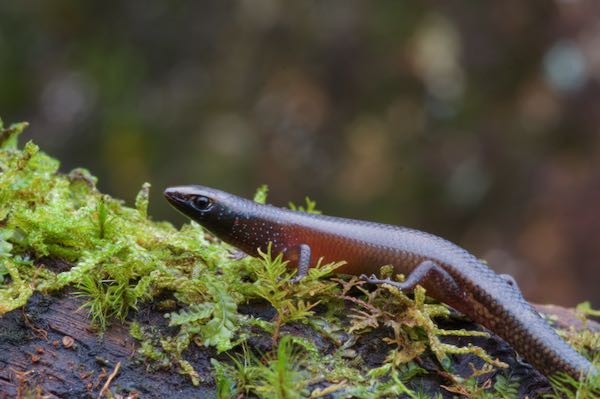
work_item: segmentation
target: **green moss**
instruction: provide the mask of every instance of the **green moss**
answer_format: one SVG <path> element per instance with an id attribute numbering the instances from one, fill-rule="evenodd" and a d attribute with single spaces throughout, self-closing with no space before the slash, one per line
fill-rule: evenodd
<path id="1" fill-rule="evenodd" d="M 600 375 L 592 376 L 591 375 L 583 376 L 579 381 L 566 374 L 561 372 L 551 377 L 553 392 L 543 397 L 546 399 L 561 399 L 566 397 L 580 399 L 595 399 L 600 397 Z M 596 368 L 600 367 L 600 354 L 596 353 L 595 357 L 591 360 Z"/>
<path id="2" fill-rule="evenodd" d="M 432 318 L 448 316 L 448 307 L 426 300 L 424 289 L 417 289 L 413 299 L 387 285 L 368 292 L 358 278 L 347 280 L 328 277 L 343 263 L 319 264 L 298 284 L 289 283 L 295 272 L 290 271 L 281 256 L 274 256 L 269 250 L 258 258 L 233 259 L 233 249 L 211 236 L 193 221 L 176 230 L 171 224 L 152 221 L 148 215 L 150 185 L 144 182 L 132 208 L 96 189 L 97 179 L 85 169 L 76 169 L 67 174 L 58 173 L 59 163 L 30 142 L 21 149 L 17 149 L 17 138 L 27 124 L 16 124 L 4 129 L 0 120 L 0 316 L 25 304 L 34 291 L 49 292 L 71 287 L 83 300 L 91 321 L 103 330 L 112 322 L 135 318 L 135 311 L 142 303 L 153 301 L 168 319 L 169 329 L 132 322 L 129 333 L 140 342 L 138 353 L 146 360 L 149 369 L 173 367 L 196 384 L 206 382 L 185 358 L 190 345 L 213 348 L 218 353 L 228 353 L 231 361 L 212 361 L 219 398 L 245 394 L 273 398 L 312 397 L 339 397 L 376 398 L 395 397 L 426 398 L 426 394 L 408 387 L 412 378 L 426 372 L 413 361 L 426 353 L 433 353 L 450 377 L 449 389 L 476 397 L 514 397 L 514 382 L 508 375 L 482 386 L 476 378 L 504 365 L 476 347 L 458 347 L 442 343 L 439 337 L 447 335 L 486 335 L 481 332 L 439 329 Z M 351 346 L 364 335 L 383 327 L 393 331 L 380 344 L 389 346 L 388 356 L 378 368 L 368 367 Z M 488 364 L 467 380 L 454 376 L 450 354 L 470 353 L 487 360 Z M 259 300 L 268 301 L 277 315 L 270 321 L 238 313 L 238 305 Z M 578 349 L 591 354 L 598 352 L 598 337 L 590 333 L 563 332 Z M 259 330 L 272 336 L 272 349 L 264 354 L 251 353 L 245 343 Z M 47 257 L 69 261 L 74 267 L 59 274 L 43 266 Z M 305 336 L 293 336 L 283 333 L 285 325 L 302 325 Z M 316 349 L 317 339 L 331 341 L 333 348 L 327 355 Z M 292 208 L 318 214 L 315 203 L 307 198 L 305 206 Z M 268 189 L 263 185 L 254 197 L 257 202 L 265 203 Z M 592 309 L 581 307 L 589 315 Z"/>

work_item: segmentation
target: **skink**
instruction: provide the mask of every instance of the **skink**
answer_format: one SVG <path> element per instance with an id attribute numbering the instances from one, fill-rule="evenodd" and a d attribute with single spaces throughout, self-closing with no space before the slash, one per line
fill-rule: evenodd
<path id="1" fill-rule="evenodd" d="M 562 370 L 577 379 L 588 373 L 598 375 L 598 370 L 584 357 L 563 340 L 556 333 L 525 299 L 512 280 L 497 274 L 473 255 L 462 248 L 440 237 L 413 229 L 376 223 L 300 212 L 257 203 L 216 189 L 196 185 L 167 188 L 164 193 L 168 201 L 181 212 L 202 225 L 222 240 L 253 256 L 257 255 L 258 249 L 265 251 L 270 242 L 274 253 L 282 253 L 285 259 L 298 268 L 298 278 L 305 276 L 308 268 L 322 257 L 327 262 L 343 260 L 347 262 L 339 271 L 346 274 L 364 275 L 376 273 L 382 265 L 393 265 L 395 273 L 407 275 L 404 282 L 375 279 L 374 275 L 366 280 L 373 283 L 389 283 L 402 290 L 411 290 L 418 284 L 425 288 L 428 295 L 455 308 L 476 322 L 483 325 L 504 339 L 532 365 L 548 376 Z"/>

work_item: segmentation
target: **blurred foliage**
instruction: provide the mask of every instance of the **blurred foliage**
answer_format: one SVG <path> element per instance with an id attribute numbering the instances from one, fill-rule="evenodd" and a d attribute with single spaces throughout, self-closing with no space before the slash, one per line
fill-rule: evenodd
<path id="1" fill-rule="evenodd" d="M 196 182 L 249 196 L 259 184 L 268 183 L 273 203 L 301 202 L 306 194 L 318 200 L 324 213 L 409 225 L 448 237 L 488 260 L 498 270 L 513 274 L 530 299 L 571 305 L 589 298 L 598 308 L 600 293 L 597 289 L 600 233 L 600 139 L 599 97 L 600 59 L 599 5 L 589 1 L 506 1 L 482 4 L 469 2 L 367 1 L 288 2 L 265 0 L 182 2 L 102 2 L 7 0 L 0 3 L 0 111 L 6 118 L 31 121 L 31 136 L 69 169 L 83 165 L 99 173 L 102 190 L 132 201 L 143 181 L 151 181 L 156 192 L 168 185 Z M 164 202 L 156 201 L 148 212 L 158 217 L 177 218 Z"/>

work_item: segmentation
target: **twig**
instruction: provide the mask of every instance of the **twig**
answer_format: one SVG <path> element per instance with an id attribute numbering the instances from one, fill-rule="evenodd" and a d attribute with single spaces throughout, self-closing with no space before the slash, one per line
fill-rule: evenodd
<path id="1" fill-rule="evenodd" d="M 26 312 L 24 307 L 22 310 L 22 317 L 25 325 L 32 330 L 37 337 L 43 339 L 48 342 L 48 331 L 45 330 L 41 328 L 35 326 L 31 320 L 28 314 Z"/>
<path id="2" fill-rule="evenodd" d="M 119 361 L 116 365 L 113 371 L 108 378 L 101 390 L 98 396 L 98 399 L 101 399 L 108 389 L 111 382 L 120 370 L 121 362 Z"/>

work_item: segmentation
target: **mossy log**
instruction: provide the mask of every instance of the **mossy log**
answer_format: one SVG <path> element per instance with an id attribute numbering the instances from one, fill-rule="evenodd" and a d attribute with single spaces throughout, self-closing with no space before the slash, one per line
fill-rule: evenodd
<path id="1" fill-rule="evenodd" d="M 121 323 L 114 323 L 100 336 L 97 330 L 91 326 L 86 312 L 81 310 L 82 300 L 68 293 L 57 296 L 45 296 L 35 293 L 25 308 L 12 311 L 0 319 L 0 398 L 27 397 L 71 398 L 98 398 L 102 389 L 106 398 L 118 395 L 145 398 L 215 398 L 216 392 L 210 369 L 210 358 L 218 356 L 212 348 L 191 348 L 187 357 L 201 377 L 201 385 L 193 386 L 187 377 L 172 370 L 150 370 L 134 356 L 138 345 L 130 335 L 127 327 Z M 531 367 L 518 361 L 512 349 L 501 339 L 493 335 L 489 338 L 477 337 L 450 338 L 448 342 L 462 346 L 470 343 L 482 347 L 491 355 L 509 364 L 513 374 L 520 379 L 519 397 L 534 398 L 550 389 L 548 380 Z M 368 334 L 357 342 L 356 349 L 363 358 L 375 367 L 383 361 L 390 348 L 373 343 L 382 341 Z M 439 387 L 447 382 L 442 374 L 419 377 L 419 383 L 431 393 L 440 391 L 446 399 L 453 396 Z M 578 320 L 572 310 L 554 306 L 539 306 L 540 310 L 554 314 L 559 324 L 572 325 Z M 157 324 L 162 328 L 167 328 L 161 314 L 148 305 L 134 315 L 143 324 Z M 458 373 L 466 376 L 470 374 L 469 363 L 480 365 L 482 360 L 470 354 L 454 358 Z M 246 306 L 244 311 L 260 317 L 269 317 L 273 314 L 263 302 Z M 454 318 L 443 323 L 445 328 L 479 329 L 465 320 Z M 256 350 L 266 350 L 270 344 L 270 337 L 264 335 L 263 340 L 256 338 L 248 343 Z M 288 327 L 295 335 L 315 334 L 311 330 L 300 324 Z M 321 349 L 325 351 L 332 350 L 325 337 L 320 337 Z M 587 328 L 600 332 L 600 324 L 588 322 Z M 426 368 L 428 363 L 433 361 L 429 356 L 420 360 Z"/>

